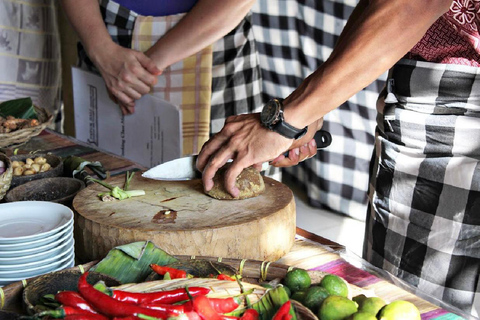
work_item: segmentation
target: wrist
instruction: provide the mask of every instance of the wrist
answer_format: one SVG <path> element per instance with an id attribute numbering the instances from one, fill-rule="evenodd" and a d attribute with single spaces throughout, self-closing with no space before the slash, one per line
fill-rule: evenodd
<path id="1" fill-rule="evenodd" d="M 285 120 L 282 99 L 272 99 L 266 103 L 261 113 L 261 121 L 262 125 L 271 130 L 289 139 L 299 139 L 307 133 L 308 127 L 296 127 L 291 124 Z"/>

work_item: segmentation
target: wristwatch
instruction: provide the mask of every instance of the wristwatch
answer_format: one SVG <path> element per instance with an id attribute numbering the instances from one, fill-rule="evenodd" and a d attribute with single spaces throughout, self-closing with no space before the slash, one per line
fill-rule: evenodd
<path id="1" fill-rule="evenodd" d="M 290 139 L 298 139 L 305 135 L 309 127 L 302 128 L 304 129 L 299 129 L 287 123 L 284 118 L 283 110 L 283 106 L 282 99 L 278 99 L 274 98 L 267 102 L 263 108 L 261 114 L 261 122 L 265 127 L 286 137 Z"/>

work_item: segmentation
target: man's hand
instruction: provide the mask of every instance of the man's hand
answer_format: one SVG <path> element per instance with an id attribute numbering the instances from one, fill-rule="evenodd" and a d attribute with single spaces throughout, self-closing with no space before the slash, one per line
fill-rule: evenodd
<path id="1" fill-rule="evenodd" d="M 293 140 L 286 138 L 275 132 L 269 130 L 260 124 L 260 113 L 255 113 L 228 117 L 222 130 L 205 143 L 201 151 L 197 160 L 197 168 L 203 172 L 203 182 L 205 190 L 208 191 L 213 187 L 213 178 L 218 169 L 224 165 L 229 159 L 233 159 L 231 167 L 226 171 L 225 178 L 225 185 L 227 190 L 232 196 L 237 197 L 240 191 L 235 187 L 236 177 L 241 173 L 243 169 L 253 165 L 265 162 L 270 161 L 291 148 Z"/>

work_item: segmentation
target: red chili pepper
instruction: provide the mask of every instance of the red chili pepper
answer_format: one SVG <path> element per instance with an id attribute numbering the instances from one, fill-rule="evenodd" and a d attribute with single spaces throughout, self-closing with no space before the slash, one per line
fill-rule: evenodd
<path id="1" fill-rule="evenodd" d="M 250 308 L 251 309 L 247 309 L 240 318 L 240 320 L 257 320 L 259 319 L 259 315 L 256 309 Z"/>
<path id="2" fill-rule="evenodd" d="M 284 318 L 284 316 L 289 315 L 290 310 L 291 306 L 291 301 L 289 300 L 283 304 L 277 311 L 273 317 L 272 320 L 288 320 L 288 318 Z"/>
<path id="3" fill-rule="evenodd" d="M 119 290 L 112 290 L 112 297 L 117 300 L 137 304 L 155 304 L 160 303 L 171 304 L 189 299 L 189 296 L 184 288 L 177 289 L 166 291 L 161 291 L 145 293 L 138 293 L 130 292 Z M 192 296 L 202 295 L 206 295 L 210 292 L 210 288 L 198 287 L 190 287 L 189 291 Z"/>
<path id="4" fill-rule="evenodd" d="M 141 304 L 138 306 L 142 307 L 155 310 L 163 311 L 171 315 L 178 315 L 191 310 L 186 310 L 184 305 L 164 304 L 154 304 L 144 303 L 146 304 Z"/>
<path id="5" fill-rule="evenodd" d="M 193 298 L 193 308 L 199 315 L 201 319 L 206 320 L 222 320 L 221 316 L 215 310 L 211 305 L 208 298 L 205 296 L 198 296 Z"/>
<path id="6" fill-rule="evenodd" d="M 96 314 L 98 313 L 92 307 L 78 292 L 72 291 L 61 291 L 55 295 L 55 299 L 63 305 L 80 309 Z"/>
<path id="7" fill-rule="evenodd" d="M 185 278 L 188 276 L 187 275 L 186 271 L 174 268 L 163 266 L 156 264 L 150 264 L 150 266 L 157 274 L 164 275 L 168 272 L 170 274 L 170 278 L 173 279 L 181 278 Z"/>
<path id="8" fill-rule="evenodd" d="M 84 314 L 82 315 L 68 315 L 63 318 L 65 320 L 101 320 L 110 319 L 106 317 L 99 314 Z"/>
<path id="9" fill-rule="evenodd" d="M 170 312 L 150 309 L 119 301 L 97 290 L 91 285 L 87 281 L 88 272 L 85 272 L 80 278 L 78 284 L 78 289 L 81 295 L 97 310 L 101 313 L 110 317 L 126 317 L 134 315 L 143 314 L 149 316 L 160 318 L 167 318 L 170 314 Z"/>
<path id="10" fill-rule="evenodd" d="M 67 316 L 72 315 L 94 315 L 98 316 L 98 319 L 108 320 L 108 318 L 102 315 L 92 313 L 92 312 L 85 310 L 68 306 L 63 306 L 54 310 L 47 310 L 43 311 L 38 314 L 39 317 L 43 317 L 48 316 L 54 318 L 58 318 L 63 319 Z"/>
<path id="11" fill-rule="evenodd" d="M 218 280 L 225 280 L 232 281 L 236 281 L 235 279 L 227 275 L 223 274 L 219 274 L 217 277 Z"/>
<path id="12" fill-rule="evenodd" d="M 240 318 L 235 316 L 221 315 L 220 315 L 222 319 L 223 320 L 239 320 Z"/>
<path id="13" fill-rule="evenodd" d="M 220 298 L 209 298 L 207 297 L 208 300 L 213 309 L 218 313 L 228 313 L 234 311 L 240 305 L 241 301 L 242 300 L 238 297 Z M 184 303 L 183 306 L 185 306 L 185 310 L 189 310 L 193 309 L 193 303 L 191 300 Z M 190 293 L 190 289 L 189 287 L 189 291 Z"/>

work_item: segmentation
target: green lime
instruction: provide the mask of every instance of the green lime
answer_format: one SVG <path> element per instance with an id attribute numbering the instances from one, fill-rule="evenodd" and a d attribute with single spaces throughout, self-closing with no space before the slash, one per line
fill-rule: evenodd
<path id="1" fill-rule="evenodd" d="M 380 320 L 420 320 L 421 318 L 420 313 L 416 306 L 412 303 L 407 301 L 401 300 L 397 300 L 391 303 L 384 306 L 380 311 L 377 318 Z"/>
<path id="2" fill-rule="evenodd" d="M 295 300 L 303 304 L 305 298 L 307 293 L 307 290 L 299 290 L 301 291 L 297 291 L 292 294 L 291 297 L 292 300 Z"/>
<path id="3" fill-rule="evenodd" d="M 352 298 L 353 301 L 357 302 L 357 303 L 359 307 L 359 309 L 362 305 L 364 300 L 365 301 L 367 298 L 368 297 L 363 294 L 359 294 L 361 295 L 358 295 Z"/>
<path id="4" fill-rule="evenodd" d="M 294 269 L 292 270 L 287 272 L 287 273 L 284 279 L 284 284 L 293 292 L 299 291 L 300 290 L 304 290 L 310 287 L 311 283 L 311 279 L 307 271 L 303 269 Z"/>
<path id="5" fill-rule="evenodd" d="M 360 302 L 356 301 L 359 305 L 359 311 L 361 311 L 369 313 L 376 316 L 381 308 L 386 305 L 385 301 L 382 299 L 378 297 L 369 297 Z"/>
<path id="6" fill-rule="evenodd" d="M 317 313 L 319 308 L 321 304 L 329 295 L 328 291 L 325 288 L 317 286 L 311 286 L 308 290 L 307 288 L 306 294 L 303 300 L 302 304 L 311 310 L 312 312 Z"/>
<path id="7" fill-rule="evenodd" d="M 369 313 L 360 311 L 357 312 L 349 316 L 346 320 L 377 320 L 377 318 L 373 315 Z"/>
<path id="8" fill-rule="evenodd" d="M 336 295 L 346 297 L 348 296 L 348 287 L 346 283 L 341 277 L 331 274 L 324 276 L 320 283 L 320 286 L 325 288 L 329 293 L 331 295 Z"/>
<path id="9" fill-rule="evenodd" d="M 321 305 L 319 309 L 318 315 L 319 319 L 324 320 L 341 320 L 346 318 L 358 311 L 357 307 L 358 307 L 357 303 L 345 297 L 341 296 L 331 295 L 326 298 Z"/>

